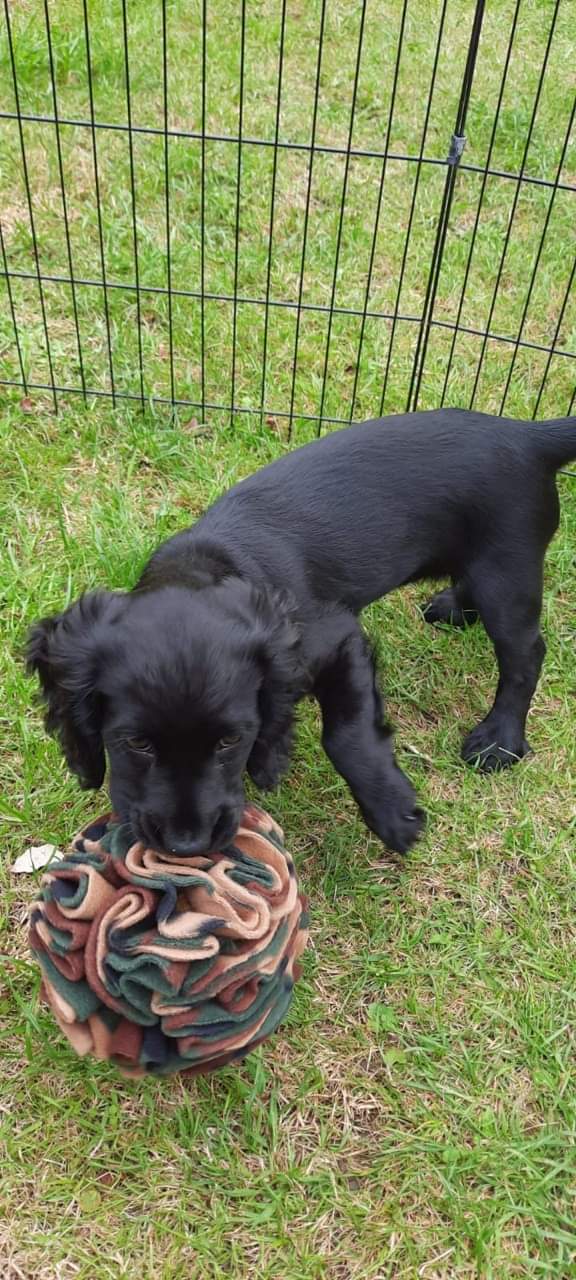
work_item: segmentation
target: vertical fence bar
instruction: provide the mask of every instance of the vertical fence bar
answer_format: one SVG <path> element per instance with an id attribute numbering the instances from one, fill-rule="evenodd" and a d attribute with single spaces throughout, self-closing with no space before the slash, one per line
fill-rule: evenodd
<path id="1" fill-rule="evenodd" d="M 304 283 L 308 228 L 313 175 L 321 70 L 326 8 L 326 0 L 322 0 L 315 81 L 312 124 L 308 168 L 308 178 L 304 218 L 302 247 L 294 345 L 288 438 L 292 440 L 296 380 L 297 372 L 298 352 Z"/>
<path id="2" fill-rule="evenodd" d="M 42 284 L 39 256 L 26 151 L 20 105 L 19 91 L 8 0 L 4 0 L 4 7 L 7 32 L 11 72 L 18 123 L 19 140 L 31 235 L 39 298 L 45 341 L 54 409 L 58 412 L 58 404 L 56 392 L 51 349 L 44 295 Z"/>
<path id="3" fill-rule="evenodd" d="M 164 181 L 167 267 L 167 286 L 169 345 L 170 391 L 171 400 L 173 405 L 176 398 L 175 390 L 173 325 L 172 292 L 171 241 L 170 195 L 169 150 L 168 113 L 168 63 L 167 40 L 167 0 L 162 0 L 162 55 L 163 77 L 163 116 L 164 138 Z"/>
<path id="4" fill-rule="evenodd" d="M 545 387 L 548 376 L 553 355 L 554 355 L 564 317 L 565 312 L 576 276 L 576 257 L 573 262 L 571 272 L 558 316 L 551 347 L 548 354 L 540 386 L 534 407 L 532 417 L 536 419 L 539 409 L 541 400 Z"/>
<path id="5" fill-rule="evenodd" d="M 387 358 L 379 411 L 382 416 L 385 401 L 400 304 L 401 295 L 411 236 L 411 232 L 414 216 L 426 141 L 439 60 L 440 51 L 446 16 L 447 0 L 443 0 L 435 51 L 424 122 L 420 145 L 409 216 L 393 313 Z"/>
<path id="6" fill-rule="evenodd" d="M 53 114 L 44 116 L 22 113 L 22 73 L 20 78 L 15 54 L 18 48 L 10 0 L 3 0 L 21 165 L 26 196 L 34 270 L 21 274 L 37 289 L 49 375 L 46 385 L 58 411 L 58 395 L 69 390 L 80 391 L 80 387 L 67 388 L 65 379 L 55 377 L 53 355 L 56 350 L 51 312 L 47 304 L 52 300 L 46 283 L 52 277 L 43 274 L 40 263 L 41 225 L 36 196 L 29 180 L 34 178 L 32 139 L 23 128 L 27 119 L 54 126 L 68 276 L 58 277 L 70 286 L 81 392 L 86 400 L 90 383 L 80 325 L 80 285 L 97 285 L 97 293 L 102 290 L 110 387 L 96 393 L 110 397 L 115 405 L 124 393 L 116 390 L 114 367 L 119 353 L 114 350 L 113 289 L 135 291 L 138 340 L 139 396 L 127 396 L 144 406 L 146 397 L 141 298 L 147 286 L 141 286 L 134 135 L 139 127 L 133 121 L 132 85 L 130 80 L 129 0 L 120 0 L 128 124 L 107 124 L 96 120 L 94 88 L 97 87 L 98 53 L 90 0 L 82 0 L 90 118 L 79 122 L 91 129 L 98 244 L 101 264 L 100 280 L 83 280 L 75 270 L 71 218 L 71 174 L 66 171 L 57 76 L 60 71 L 53 10 L 49 0 L 43 0 Z M 239 285 L 242 186 L 248 182 L 244 145 L 255 146 L 257 154 L 272 146 L 270 201 L 268 211 L 268 246 L 264 295 L 246 299 L 264 311 L 260 405 L 245 411 L 259 413 L 262 420 L 271 383 L 268 369 L 271 307 L 280 306 L 296 310 L 290 398 L 289 438 L 292 439 L 302 315 L 308 309 L 304 297 L 308 241 L 312 236 L 311 220 L 314 167 L 320 149 L 317 141 L 320 83 L 326 30 L 327 0 L 321 0 L 310 142 L 307 151 L 307 185 L 296 304 L 272 296 L 273 253 L 278 239 L 277 194 L 279 157 L 284 146 L 298 152 L 299 143 L 279 140 L 286 95 L 284 60 L 289 0 L 277 0 L 279 14 L 278 71 L 273 93 L 275 95 L 274 139 L 244 138 L 247 0 L 240 0 L 239 77 L 232 89 L 239 89 L 238 136 L 221 139 L 236 147 L 235 225 L 234 225 L 234 291 L 227 296 L 227 304 L 232 303 L 231 421 L 236 410 L 237 384 L 241 379 L 242 364 L 238 356 L 238 310 L 244 299 Z M 334 319 L 341 311 L 361 319 L 349 412 L 350 422 L 354 418 L 382 213 L 384 206 L 391 139 L 397 110 L 398 85 L 409 11 L 409 0 L 398 5 L 398 38 L 392 67 L 389 105 L 383 150 L 358 154 L 379 156 L 381 163 L 362 310 L 336 306 L 350 200 L 350 166 L 357 152 L 352 148 L 362 60 L 365 57 L 365 25 L 368 0 L 358 4 L 358 45 L 355 54 L 350 115 L 347 123 L 347 143 L 332 149 L 344 162 L 328 305 L 317 309 L 327 317 L 319 414 L 303 415 L 318 422 L 318 433 L 321 434 L 327 399 L 330 358 L 335 353 Z M 457 112 L 426 280 L 422 315 L 406 317 L 418 325 L 406 408 L 417 409 L 431 336 L 444 255 L 448 242 L 449 221 L 465 137 L 465 126 L 474 77 L 486 0 L 475 0 L 471 6 L 471 28 Z M 134 283 L 124 285 L 106 274 L 106 236 L 113 234 L 114 226 L 105 220 L 112 215 L 105 205 L 107 168 L 98 163 L 98 131 L 116 129 L 128 133 Z M 484 328 L 475 330 L 482 341 L 469 407 L 476 401 L 522 189 L 562 0 L 550 4 L 549 28 L 542 34 L 546 43 L 518 173 L 501 175 L 513 180 L 515 189 L 494 283 L 489 286 L 490 311 Z M 438 25 L 434 34 L 435 46 L 418 154 L 414 158 L 415 170 L 388 347 L 380 407 L 383 412 L 398 325 L 402 317 L 401 300 L 409 256 L 412 252 L 423 163 L 434 162 L 426 150 L 446 25 L 448 0 L 439 0 Z M 163 139 L 164 211 L 166 225 L 166 288 L 156 291 L 166 297 L 170 348 L 170 402 L 174 411 L 177 402 L 177 363 L 175 354 L 174 297 L 177 296 L 176 266 L 172 265 L 171 213 L 176 218 L 176 208 L 171 209 L 170 145 L 168 65 L 174 55 L 168 55 L 168 0 L 161 0 L 162 35 L 163 127 L 149 131 Z M 201 141 L 201 173 L 200 173 L 200 301 L 201 408 L 203 417 L 218 396 L 208 397 L 206 363 L 206 303 L 212 297 L 226 302 L 226 294 L 207 293 L 206 197 L 207 152 L 212 135 L 207 133 L 208 0 L 201 0 L 201 132 L 190 135 Z M 521 0 L 515 0 L 495 112 L 491 120 L 490 144 L 482 167 L 472 166 L 481 181 L 440 402 L 445 403 L 476 249 L 493 155 L 517 35 Z M 516 338 L 502 339 L 513 347 L 499 409 L 504 413 L 523 340 L 545 247 L 555 224 L 551 221 L 576 115 L 576 100 L 573 105 L 554 180 L 534 179 L 550 192 L 541 230 L 536 235 Z M 25 393 L 34 382 L 28 382 L 12 284 L 19 272 L 10 271 L 5 236 L 0 225 L 0 261 L 5 279 L 22 385 Z M 534 344 L 547 356 L 534 406 L 534 417 L 539 411 L 576 276 L 576 262 L 573 263 L 550 348 Z M 570 413 L 576 401 L 576 388 L 570 402 Z M 91 58 L 91 28 L 94 43 L 94 60 Z M 107 155 L 100 150 L 100 163 Z"/>
<path id="7" fill-rule="evenodd" d="M 510 32 L 500 86 L 482 180 L 463 280 L 445 375 L 440 406 L 444 405 L 465 298 L 487 183 L 499 120 L 505 90 L 520 7 L 522 0 L 516 0 L 516 4 Z"/>
<path id="8" fill-rule="evenodd" d="M 360 23 L 351 106 L 340 208 L 337 237 L 327 330 L 320 405 L 319 414 L 318 435 L 320 435 L 323 420 L 333 320 L 335 302 L 338 278 L 338 273 L 349 173 L 357 94 L 362 52 L 367 0 L 363 0 L 360 18 Z"/>
<path id="9" fill-rule="evenodd" d="M 18 326 L 13 297 L 11 279 L 8 269 L 8 264 L 2 225 L 0 220 L 0 247 L 2 258 L 3 272 L 6 283 L 16 348 L 17 352 L 23 388 L 25 395 L 28 393 L 28 385 L 20 342 Z"/>
<path id="10" fill-rule="evenodd" d="M 206 369 L 205 346 L 205 194 L 206 162 L 206 107 L 207 53 L 207 0 L 202 0 L 201 89 L 201 169 L 200 192 L 200 234 L 201 238 L 200 251 L 200 345 L 201 367 L 201 418 L 204 423 L 206 408 Z"/>
<path id="11" fill-rule="evenodd" d="M 90 43 L 89 22 L 87 0 L 83 0 L 84 33 L 85 38 L 91 131 L 98 227 L 106 331 L 107 337 L 108 361 L 111 391 L 114 407 L 116 404 L 116 398 L 112 351 L 111 332 L 103 227 L 101 204 L 95 119 L 93 84 Z"/>
<path id="12" fill-rule="evenodd" d="M 476 4 L 462 86 L 455 127 L 452 137 L 448 161 L 449 168 L 447 172 L 424 304 L 423 315 L 414 359 L 406 409 L 410 408 L 411 396 L 413 410 L 416 410 L 428 344 L 448 225 L 459 163 L 465 143 L 465 127 L 477 56 L 486 0 L 476 0 Z"/>
<path id="13" fill-rule="evenodd" d="M 538 84 L 519 174 L 516 178 L 516 188 L 507 227 L 486 325 L 486 330 L 483 340 L 475 376 L 469 407 L 473 408 L 476 396 L 486 351 L 488 335 L 491 329 L 492 321 L 513 224 L 519 199 L 521 187 L 539 104 L 554 32 L 558 15 L 560 0 L 556 0 L 553 16 L 548 35 L 544 57 L 540 72 Z"/>
<path id="14" fill-rule="evenodd" d="M 131 102 L 128 27 L 126 0 L 122 0 L 122 16 L 127 115 L 130 175 L 133 247 L 136 294 L 137 333 L 138 345 L 140 393 L 142 409 L 145 405 L 144 374 L 143 363 L 141 305 L 140 294 L 139 255 L 136 210 L 136 191 Z"/>
<path id="15" fill-rule="evenodd" d="M 235 216 L 235 242 L 234 265 L 232 354 L 231 385 L 231 424 L 233 423 L 235 400 L 236 366 L 236 348 L 238 296 L 239 262 L 239 244 L 241 193 L 244 85 L 246 7 L 246 0 L 242 0 L 241 11 L 240 75 L 239 92 L 238 137 Z"/>
<path id="16" fill-rule="evenodd" d="M 277 87 L 275 126 L 269 221 L 269 239 L 267 269 L 263 344 L 261 394 L 261 420 L 264 412 L 266 392 L 267 351 L 269 320 L 273 240 L 276 188 L 277 180 L 278 146 L 281 112 L 281 101 L 284 55 L 284 50 L 286 15 L 286 0 L 282 0 Z"/>
<path id="17" fill-rule="evenodd" d="M 403 0 L 395 63 L 393 74 L 389 111 L 385 134 L 384 149 L 376 209 L 373 235 L 372 239 L 363 309 L 351 399 L 349 420 L 353 421 L 362 354 L 365 330 L 370 297 L 372 277 L 377 243 L 381 210 L 387 169 L 387 163 L 395 105 L 407 10 L 408 0 Z"/>
<path id="18" fill-rule="evenodd" d="M 575 97 L 558 164 L 553 188 L 549 201 L 536 255 L 533 265 L 527 293 L 523 309 L 514 349 L 507 376 L 499 412 L 502 417 L 514 370 L 531 300 L 534 285 L 547 232 L 554 205 L 570 139 L 576 111 L 576 99 Z"/>
<path id="19" fill-rule="evenodd" d="M 48 48 L 55 130 L 63 215 L 72 302 L 78 354 L 79 367 L 83 396 L 86 402 L 86 387 L 80 331 L 76 289 L 73 265 L 65 181 L 58 111 L 58 104 L 55 67 L 54 60 L 48 0 L 44 0 L 45 23 Z"/>

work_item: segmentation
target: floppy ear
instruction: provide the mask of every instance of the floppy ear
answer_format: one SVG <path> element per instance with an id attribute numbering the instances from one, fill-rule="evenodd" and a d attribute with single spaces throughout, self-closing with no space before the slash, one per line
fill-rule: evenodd
<path id="1" fill-rule="evenodd" d="M 275 683 L 284 688 L 294 697 L 301 684 L 304 676 L 301 649 L 301 630 L 296 618 L 296 606 L 287 593 L 272 589 L 257 590 L 255 601 L 255 609 L 259 635 L 258 640 L 259 655 L 271 683 Z"/>
<path id="2" fill-rule="evenodd" d="M 295 704 L 304 691 L 306 684 L 306 677 L 301 654 L 300 630 L 296 621 L 294 609 L 287 595 L 271 590 L 256 592 L 253 601 L 257 624 L 257 657 L 263 675 L 259 695 L 260 729 L 248 763 L 248 771 L 254 782 L 264 790 L 275 786 L 289 763 L 292 741 Z"/>
<path id="3" fill-rule="evenodd" d="M 95 789 L 102 785 L 105 773 L 105 756 L 101 733 L 101 700 L 95 690 L 97 667 L 97 628 L 117 598 L 112 593 L 94 592 L 84 596 L 62 614 L 46 618 L 36 623 L 29 633 L 26 649 L 26 666 L 29 674 L 36 673 L 40 681 L 42 698 L 46 706 L 45 723 L 47 731 L 58 739 L 69 767 L 78 777 L 84 789 Z"/>

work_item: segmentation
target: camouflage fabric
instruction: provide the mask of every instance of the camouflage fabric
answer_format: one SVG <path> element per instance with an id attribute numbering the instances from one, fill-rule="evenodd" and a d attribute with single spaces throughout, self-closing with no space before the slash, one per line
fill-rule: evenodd
<path id="1" fill-rule="evenodd" d="M 64 1033 L 78 1053 L 114 1061 L 126 1075 L 161 1074 L 182 1070 L 203 1074 L 241 1058 L 273 1032 L 287 1011 L 308 934 L 306 903 L 299 894 L 293 861 L 284 848 L 282 829 L 261 809 L 247 806 L 232 847 L 208 855 L 180 858 L 132 843 L 129 829 L 109 814 L 77 835 L 65 859 L 48 867 L 30 917 L 30 946 L 42 969 L 42 991 Z"/>

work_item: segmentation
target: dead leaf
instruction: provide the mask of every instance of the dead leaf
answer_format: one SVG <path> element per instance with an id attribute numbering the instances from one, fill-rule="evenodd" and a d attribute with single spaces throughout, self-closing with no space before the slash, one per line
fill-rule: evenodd
<path id="1" fill-rule="evenodd" d="M 418 749 L 417 747 L 410 743 L 404 743 L 404 747 L 413 755 L 431 767 L 434 763 L 431 757 Z"/>
<path id="2" fill-rule="evenodd" d="M 279 420 L 272 415 L 268 415 L 265 420 L 268 427 L 273 431 L 279 434 L 283 433 L 284 428 L 287 423 L 287 419 L 283 420 Z"/>
<path id="3" fill-rule="evenodd" d="M 39 846 L 32 846 L 25 850 L 13 863 L 11 869 L 14 874 L 31 874 L 54 861 L 58 861 L 64 858 L 64 853 L 51 843 Z"/>
<path id="4" fill-rule="evenodd" d="M 182 430 L 187 431 L 192 435 L 196 437 L 208 435 L 212 434 L 213 430 L 207 423 L 201 423 L 196 418 L 192 418 L 187 422 L 182 425 Z"/>
<path id="5" fill-rule="evenodd" d="M 90 1214 L 97 1211 L 101 1203 L 101 1195 L 97 1188 L 88 1186 L 80 1190 L 75 1197 L 77 1203 L 82 1213 Z"/>
<path id="6" fill-rule="evenodd" d="M 23 397 L 20 402 L 20 407 L 23 412 L 29 413 L 34 411 L 34 404 L 32 400 L 28 397 Z"/>

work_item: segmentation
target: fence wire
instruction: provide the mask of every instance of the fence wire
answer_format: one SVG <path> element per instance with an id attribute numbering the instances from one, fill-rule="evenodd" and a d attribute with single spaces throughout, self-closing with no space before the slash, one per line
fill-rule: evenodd
<path id="1" fill-rule="evenodd" d="M 55 408 L 71 396 L 177 407 L 198 413 L 252 414 L 300 433 L 384 412 L 455 403 L 525 416 L 567 414 L 575 405 L 576 313 L 575 75 L 571 57 L 572 0 L 473 0 L 356 0 L 195 0 L 43 0 L 43 6 L 4 0 L 0 41 L 2 168 L 0 266 L 5 302 L 0 319 L 1 386 L 50 393 Z"/>

